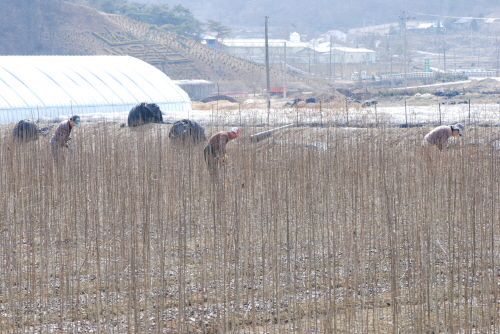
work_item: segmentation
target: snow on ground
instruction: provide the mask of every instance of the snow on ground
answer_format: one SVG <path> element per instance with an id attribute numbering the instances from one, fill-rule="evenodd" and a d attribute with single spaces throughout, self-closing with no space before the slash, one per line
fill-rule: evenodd
<path id="1" fill-rule="evenodd" d="M 386 108 L 382 107 L 378 108 L 380 113 L 387 117 L 389 125 L 407 124 L 412 125 L 427 124 L 431 125 L 440 123 L 445 124 L 453 124 L 459 122 L 468 124 L 497 126 L 500 125 L 500 105 L 492 104 L 476 104 L 469 106 L 469 104 L 441 105 L 435 105 L 425 106 L 391 107 Z"/>
<path id="2" fill-rule="evenodd" d="M 482 81 L 485 79 L 481 77 L 477 77 L 475 78 L 471 77 L 470 79 L 461 81 L 457 81 L 441 83 L 437 83 L 433 84 L 423 85 L 404 87 L 397 87 L 392 89 L 397 90 L 404 90 L 417 89 L 424 88 L 441 87 L 445 86 L 454 87 L 460 87 L 460 85 L 464 86 L 470 84 L 473 80 L 477 80 Z M 492 79 L 500 82 L 500 77 L 490 77 L 487 79 Z"/>
<path id="3" fill-rule="evenodd" d="M 466 104 L 444 105 L 433 104 L 426 106 L 395 106 L 387 107 L 381 106 L 358 109 L 350 107 L 347 113 L 345 109 L 337 110 L 330 109 L 306 108 L 296 109 L 292 108 L 276 109 L 271 109 L 269 113 L 264 109 L 222 110 L 218 111 L 206 110 L 193 110 L 188 113 L 164 113 L 164 122 L 171 123 L 186 118 L 196 121 L 202 125 L 256 125 L 269 123 L 277 126 L 292 123 L 298 123 L 306 125 L 336 123 L 334 124 L 351 123 L 355 125 L 382 123 L 387 125 L 398 126 L 404 124 L 414 125 L 463 122 L 469 124 L 499 126 L 500 122 L 500 104 L 474 104 L 470 106 Z M 125 122 L 129 113 L 100 114 L 89 114 L 81 115 L 83 121 L 91 121 Z"/>
<path id="4" fill-rule="evenodd" d="M 500 104 L 474 104 L 470 106 L 466 104 L 444 105 L 433 104 L 425 106 L 385 106 L 381 105 L 364 108 L 349 108 L 347 112 L 343 109 L 332 109 L 307 107 L 298 109 L 290 108 L 271 108 L 269 114 L 267 110 L 261 108 L 234 110 L 193 110 L 189 112 L 163 112 L 164 123 L 171 123 L 186 118 L 196 121 L 203 126 L 212 125 L 235 126 L 253 126 L 267 124 L 277 126 L 292 123 L 303 125 L 341 125 L 362 126 L 385 125 L 391 126 L 452 124 L 462 122 L 467 124 L 496 126 L 500 126 Z M 127 123 L 128 111 L 126 112 L 79 114 L 83 122 L 100 122 Z M 72 116 L 68 114 L 55 117 L 40 117 L 40 124 L 60 122 Z"/>

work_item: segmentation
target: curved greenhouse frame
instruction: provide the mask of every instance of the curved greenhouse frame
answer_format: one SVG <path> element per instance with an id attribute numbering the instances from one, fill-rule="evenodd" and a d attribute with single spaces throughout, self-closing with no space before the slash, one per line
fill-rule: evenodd
<path id="1" fill-rule="evenodd" d="M 0 56 L 0 122 L 5 123 L 28 118 L 37 118 L 41 116 L 56 117 L 60 115 L 77 114 L 123 112 L 128 111 L 139 102 L 152 102 L 157 104 L 162 111 L 186 112 L 191 110 L 191 102 L 189 96 L 166 75 L 155 67 L 139 59 L 128 56 Z"/>

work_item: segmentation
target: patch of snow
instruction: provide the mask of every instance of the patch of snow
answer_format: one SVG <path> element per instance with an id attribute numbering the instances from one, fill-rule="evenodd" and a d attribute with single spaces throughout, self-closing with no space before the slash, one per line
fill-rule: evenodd
<path id="1" fill-rule="evenodd" d="M 164 122 L 171 124 L 179 120 L 187 118 L 197 122 L 203 126 L 211 125 L 230 126 L 256 126 L 269 123 L 272 127 L 292 123 L 302 125 L 366 126 L 381 125 L 397 126 L 406 125 L 425 125 L 452 124 L 459 122 L 467 124 L 496 126 L 500 125 L 499 113 L 500 109 L 499 104 L 472 104 L 469 110 L 469 104 L 453 104 L 440 105 L 434 104 L 426 106 L 395 106 L 387 107 L 381 106 L 357 109 L 358 108 L 340 109 L 333 109 L 323 108 L 320 113 L 318 109 L 310 108 L 271 108 L 269 112 L 264 108 L 257 108 L 229 110 L 192 110 L 188 112 L 176 112 L 168 111 L 162 113 Z M 102 122 L 127 123 L 128 112 L 112 112 L 110 113 L 96 113 L 80 114 L 82 122 Z M 44 124 L 57 123 L 70 118 L 71 114 L 54 117 L 41 116 L 38 121 Z M 417 97 L 427 97 L 431 94 L 417 95 Z"/>

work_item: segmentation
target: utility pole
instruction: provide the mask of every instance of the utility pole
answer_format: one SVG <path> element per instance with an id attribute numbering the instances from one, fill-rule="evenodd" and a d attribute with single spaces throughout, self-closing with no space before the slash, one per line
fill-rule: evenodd
<path id="1" fill-rule="evenodd" d="M 332 47 L 333 37 L 334 36 L 330 35 L 330 47 L 329 52 L 330 50 L 329 57 L 329 64 L 330 62 L 329 71 L 329 83 L 331 83 L 332 79 Z"/>
<path id="2" fill-rule="evenodd" d="M 498 72 L 499 66 L 499 60 L 500 52 L 498 40 L 498 37 L 496 37 L 496 47 L 497 51 L 496 62 L 496 68 Z"/>
<path id="3" fill-rule="evenodd" d="M 445 42 L 444 31 L 443 32 L 443 53 L 444 69 L 444 73 L 447 73 L 446 62 L 446 46 Z"/>
<path id="4" fill-rule="evenodd" d="M 447 73 L 446 54 L 446 45 L 445 32 L 445 28 L 441 26 L 441 20 L 439 20 L 437 24 L 438 26 L 436 27 L 439 35 L 439 33 L 440 31 L 442 36 L 443 54 L 443 63 L 444 71 L 445 75 Z"/>
<path id="5" fill-rule="evenodd" d="M 456 53 L 454 50 L 453 54 L 454 52 L 454 76 L 456 76 L 457 72 L 457 67 L 456 69 L 457 64 L 456 57 Z"/>
<path id="6" fill-rule="evenodd" d="M 333 54 L 333 65 L 332 63 L 333 67 L 333 81 L 335 81 L 336 74 L 335 63 L 335 57 Z"/>
<path id="7" fill-rule="evenodd" d="M 287 64 L 287 55 L 286 42 L 284 42 L 284 55 L 283 72 L 283 99 L 286 99 L 286 82 Z"/>
<path id="8" fill-rule="evenodd" d="M 268 120 L 269 122 L 270 102 L 270 76 L 269 63 L 269 59 L 268 32 L 268 21 L 269 17 L 265 16 L 265 53 L 266 71 L 267 97 Z"/>
<path id="9" fill-rule="evenodd" d="M 214 82 L 217 83 L 217 41 L 214 48 Z"/>
<path id="10" fill-rule="evenodd" d="M 308 51 L 308 72 L 310 76 L 311 73 L 311 57 L 310 53 L 311 49 L 309 46 Z"/>
<path id="11" fill-rule="evenodd" d="M 406 89 L 408 85 L 408 77 L 407 79 L 408 72 L 408 68 L 407 41 L 407 29 L 408 13 L 407 11 L 403 11 L 403 15 L 404 15 L 403 19 L 404 31 L 404 84 Z"/>
<path id="12" fill-rule="evenodd" d="M 394 81 L 393 70 L 393 58 L 391 54 L 390 65 L 391 81 L 391 89 L 394 85 Z"/>
<path id="13" fill-rule="evenodd" d="M 471 59 L 473 56 L 473 38 L 472 25 L 471 23 L 470 32 L 470 48 L 471 54 L 470 52 Z"/>

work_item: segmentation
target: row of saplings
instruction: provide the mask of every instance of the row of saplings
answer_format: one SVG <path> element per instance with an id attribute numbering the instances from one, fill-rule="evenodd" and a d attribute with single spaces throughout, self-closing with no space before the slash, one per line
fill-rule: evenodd
<path id="1" fill-rule="evenodd" d="M 173 124 L 169 132 L 169 139 L 185 143 L 189 142 L 198 143 L 207 140 L 205 133 L 204 128 L 196 122 L 188 119 L 183 119 Z M 135 127 L 150 123 L 155 123 L 168 124 L 163 121 L 163 117 L 160 109 L 158 105 L 154 103 L 150 103 L 142 102 L 133 107 L 130 111 L 128 117 L 128 127 Z M 13 135 L 16 140 L 20 142 L 26 142 L 38 140 L 39 135 L 47 135 L 54 125 L 42 128 L 38 128 L 35 122 L 28 120 L 20 120 L 15 126 L 13 130 Z M 125 126 L 125 123 L 120 126 Z"/>

